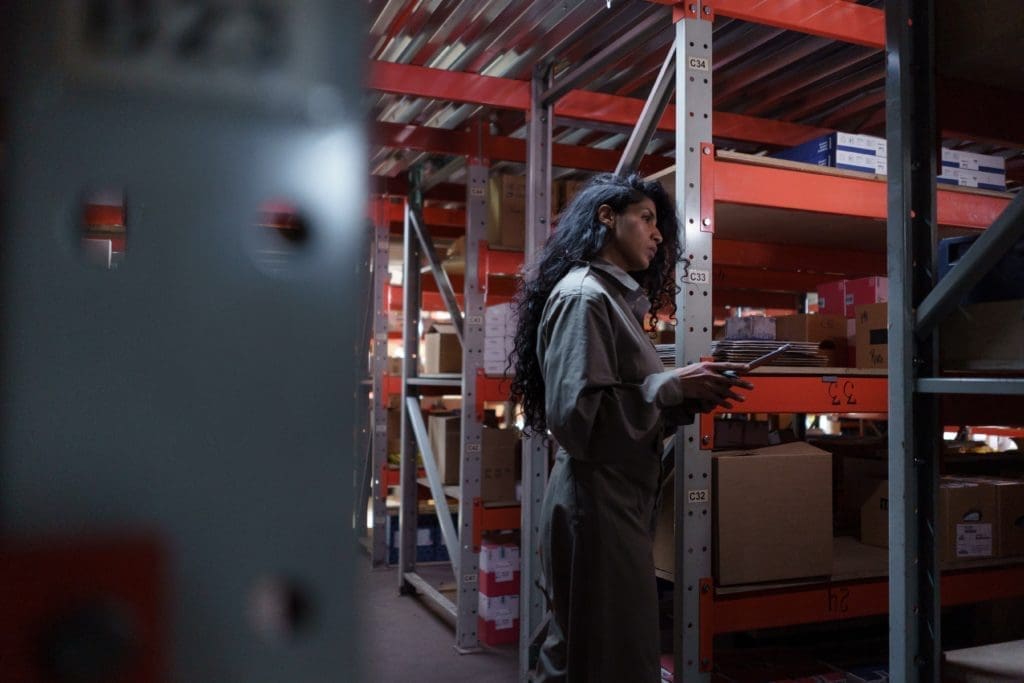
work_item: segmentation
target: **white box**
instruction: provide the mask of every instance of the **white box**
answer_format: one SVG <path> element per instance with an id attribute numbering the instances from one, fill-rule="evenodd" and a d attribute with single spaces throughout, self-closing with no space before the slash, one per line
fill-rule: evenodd
<path id="1" fill-rule="evenodd" d="M 774 318 L 763 316 L 746 316 L 744 317 L 729 317 L 725 319 L 725 339 L 733 339 L 775 340 L 776 331 Z"/>
<path id="2" fill-rule="evenodd" d="M 485 337 L 494 336 L 503 336 L 514 335 L 515 331 L 515 320 L 514 311 L 511 303 L 506 303 L 486 307 L 485 312 Z"/>
<path id="3" fill-rule="evenodd" d="M 479 559 L 479 570 L 499 575 L 498 580 L 506 580 L 502 577 L 507 576 L 507 580 L 511 580 L 513 573 L 521 570 L 521 560 L 519 547 L 514 543 L 495 543 L 484 541 L 481 547 Z"/>
<path id="4" fill-rule="evenodd" d="M 998 156 L 980 154 L 964 151 L 942 148 L 941 153 L 942 165 L 961 169 L 1005 174 L 1005 158 Z"/>
<path id="5" fill-rule="evenodd" d="M 836 147 L 838 152 L 840 147 L 849 148 L 854 150 L 863 151 L 875 155 L 885 157 L 887 152 L 887 142 L 885 138 L 867 135 L 836 132 Z"/>
<path id="6" fill-rule="evenodd" d="M 883 155 L 879 156 L 871 153 L 847 151 L 848 150 L 837 149 L 836 154 L 836 164 L 837 168 L 854 167 L 855 170 L 883 175 L 887 175 L 887 157 Z"/>
<path id="7" fill-rule="evenodd" d="M 512 626 L 512 622 L 519 618 L 519 595 L 509 595 L 490 597 L 478 592 L 478 615 L 486 621 L 492 621 L 497 622 L 499 628 L 507 628 Z M 507 622 L 507 626 L 501 625 Z"/>
<path id="8" fill-rule="evenodd" d="M 1006 184 L 1005 174 L 992 173 L 981 171 L 943 166 L 942 173 L 936 180 L 941 183 L 953 184 L 957 186 L 998 190 L 1005 190 Z"/>

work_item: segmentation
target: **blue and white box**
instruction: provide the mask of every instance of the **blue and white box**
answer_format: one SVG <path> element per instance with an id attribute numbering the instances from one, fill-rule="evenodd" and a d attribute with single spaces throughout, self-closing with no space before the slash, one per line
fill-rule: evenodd
<path id="1" fill-rule="evenodd" d="M 775 158 L 876 174 L 884 174 L 886 170 L 886 139 L 867 135 L 836 132 L 770 155 Z"/>
<path id="2" fill-rule="evenodd" d="M 1005 158 L 999 156 L 974 153 L 965 151 L 942 148 L 941 153 L 941 162 L 943 167 L 997 174 L 1005 176 Z M 1005 177 L 1003 183 L 1005 186 Z"/>
<path id="3" fill-rule="evenodd" d="M 977 170 L 950 167 L 943 165 L 941 175 L 936 178 L 937 183 L 998 191 L 1006 191 L 1006 178 L 1005 173 L 994 173 Z"/>

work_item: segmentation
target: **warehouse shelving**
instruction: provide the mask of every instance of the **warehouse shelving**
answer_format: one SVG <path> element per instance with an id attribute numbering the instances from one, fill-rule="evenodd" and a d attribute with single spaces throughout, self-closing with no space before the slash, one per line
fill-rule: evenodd
<path id="1" fill-rule="evenodd" d="M 663 174 L 678 163 L 677 199 L 686 228 L 690 278 L 705 270 L 703 281 L 685 281 L 679 303 L 681 335 L 677 335 L 677 365 L 709 355 L 711 319 L 727 302 L 792 308 L 796 298 L 786 292 L 807 291 L 824 280 L 886 272 L 884 222 L 890 214 L 886 180 L 871 175 L 831 171 L 713 149 L 712 136 L 747 140 L 773 145 L 792 145 L 829 130 L 711 110 L 711 22 L 716 14 L 880 49 L 885 48 L 883 11 L 847 2 L 812 0 L 781 4 L 717 0 L 673 5 L 677 69 L 677 107 L 666 106 L 647 128 L 677 133 L 675 157 L 653 155 L 645 168 Z M 634 98 L 572 89 L 554 98 L 552 87 L 569 74 L 575 88 L 590 62 L 553 78 L 549 67 L 558 47 L 548 49 L 531 82 L 403 64 L 373 63 L 370 81 L 377 90 L 527 112 L 526 140 L 467 134 L 398 124 L 379 124 L 374 135 L 383 144 L 439 151 L 480 143 L 492 158 L 527 163 L 528 187 L 527 260 L 542 246 L 551 218 L 547 193 L 553 164 L 583 170 L 610 170 L 623 156 L 618 152 L 553 143 L 550 132 L 555 119 L 635 125 L 646 105 Z M 686 553 L 686 548 L 709 546 L 710 522 L 692 523 L 678 515 L 677 567 L 683 567 L 677 586 L 676 680 L 708 680 L 714 633 L 886 613 L 886 584 L 881 572 L 871 578 L 765 589 L 715 590 L 708 553 Z M 755 373 L 747 408 L 752 412 L 886 412 L 893 389 L 885 378 L 851 368 L 807 376 L 776 368 Z M 987 229 L 1012 200 L 1010 195 L 942 187 L 937 192 L 936 222 L 947 235 Z M 942 574 L 946 605 L 1020 594 L 1020 566 L 968 568 Z M 711 417 L 707 416 L 677 437 L 677 471 L 710 477 Z M 523 544 L 528 549 L 546 472 L 546 451 L 538 445 L 524 450 Z M 529 662 L 531 637 L 541 624 L 542 605 L 531 582 L 537 570 L 534 556 L 523 552 L 521 661 Z M 967 424 L 1013 424 L 1020 411 L 989 401 L 956 402 L 943 398 L 945 415 L 955 415 Z M 966 382 L 962 389 L 992 393 L 991 383 Z M 686 497 L 685 477 L 677 477 L 676 501 Z M 854 382 L 855 393 L 849 397 L 842 382 Z M 820 230 L 826 220 L 835 230 Z M 785 403 L 794 393 L 802 400 Z"/>
<path id="2" fill-rule="evenodd" d="M 404 204 L 404 271 L 402 288 L 390 286 L 389 292 L 394 300 L 401 294 L 403 318 L 403 377 L 390 377 L 381 372 L 375 374 L 380 398 L 374 405 L 385 405 L 395 392 L 402 396 L 402 450 L 399 474 L 380 464 L 380 481 L 374 492 L 376 500 L 382 500 L 389 485 L 400 486 L 399 568 L 401 591 L 421 593 L 452 617 L 455 624 L 456 648 L 463 653 L 477 649 L 477 587 L 478 555 L 483 533 L 494 530 L 514 529 L 519 527 L 520 509 L 516 504 L 482 502 L 480 495 L 481 465 L 481 431 L 486 403 L 508 401 L 508 379 L 488 376 L 483 373 L 484 301 L 507 301 L 513 288 L 507 282 L 521 267 L 522 257 L 488 249 L 483 233 L 486 222 L 486 192 L 488 167 L 475 158 L 469 164 L 465 212 L 447 211 L 426 218 L 414 198 Z M 454 601 L 417 573 L 415 557 L 418 487 L 426 487 L 435 502 L 453 499 L 458 507 L 458 528 L 445 513 L 447 506 L 434 505 L 455 576 L 456 593 Z M 462 395 L 460 485 L 443 486 L 419 408 L 419 396 L 456 394 Z M 462 374 L 420 375 L 418 371 L 420 311 L 430 307 L 448 311 L 461 339 Z M 462 219 L 467 252 L 461 274 L 450 273 L 442 266 L 424 221 L 437 220 L 452 223 Z M 423 467 L 415 467 L 417 450 L 423 454 Z M 419 269 L 421 254 L 428 261 L 428 269 Z"/>

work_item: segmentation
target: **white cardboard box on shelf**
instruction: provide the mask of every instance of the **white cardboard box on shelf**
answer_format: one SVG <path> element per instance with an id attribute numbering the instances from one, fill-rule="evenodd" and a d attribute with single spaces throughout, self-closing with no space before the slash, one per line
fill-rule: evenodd
<path id="1" fill-rule="evenodd" d="M 1006 191 L 1006 178 L 1005 173 L 1001 174 L 962 168 L 955 168 L 947 166 L 942 166 L 942 174 L 936 178 L 938 183 L 999 191 Z"/>
<path id="2" fill-rule="evenodd" d="M 941 153 L 941 161 L 943 166 L 968 170 L 981 171 L 1005 175 L 1005 158 L 999 156 L 974 153 L 965 151 L 942 148 Z"/>

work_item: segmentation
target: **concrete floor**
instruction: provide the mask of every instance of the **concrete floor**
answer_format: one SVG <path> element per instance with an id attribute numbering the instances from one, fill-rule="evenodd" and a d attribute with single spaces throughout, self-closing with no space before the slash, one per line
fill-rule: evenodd
<path id="1" fill-rule="evenodd" d="M 361 601 L 360 622 L 363 628 L 362 660 L 364 664 L 364 680 L 368 683 L 387 683 L 413 680 L 419 683 L 516 683 L 518 674 L 517 647 L 512 645 L 491 648 L 485 647 L 473 654 L 459 654 L 454 647 L 454 627 L 418 597 L 399 596 L 397 572 L 395 568 L 373 570 L 367 557 L 363 553 L 358 559 L 356 589 Z M 451 580 L 451 569 L 424 566 L 421 573 L 435 585 L 443 579 Z"/>

